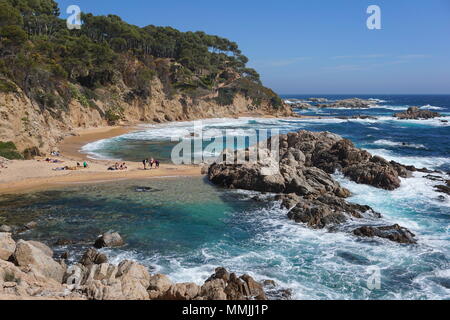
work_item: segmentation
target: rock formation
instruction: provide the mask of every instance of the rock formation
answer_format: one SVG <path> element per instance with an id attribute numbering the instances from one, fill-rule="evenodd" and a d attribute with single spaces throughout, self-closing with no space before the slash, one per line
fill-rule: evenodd
<path id="1" fill-rule="evenodd" d="M 214 274 L 201 285 L 193 283 L 173 283 L 167 276 L 160 274 L 150 274 L 147 268 L 134 261 L 125 260 L 116 265 L 107 262 L 107 256 L 91 248 L 86 251 L 79 263 L 67 267 L 64 261 L 57 262 L 52 257 L 53 251 L 43 243 L 32 241 L 26 241 L 20 240 L 16 243 L 12 238 L 10 233 L 0 233 L 0 299 L 62 299 L 117 300 L 261 300 L 267 300 L 263 285 L 248 275 L 243 275 L 239 277 L 223 268 L 217 268 Z M 285 289 L 270 287 L 272 292 L 279 294 L 279 299 L 289 298 Z"/>
<path id="2" fill-rule="evenodd" d="M 394 118 L 395 117 L 399 119 L 405 119 L 409 120 L 416 119 L 414 120 L 425 119 L 429 119 L 442 116 L 437 112 L 435 112 L 428 110 L 421 110 L 420 108 L 416 107 L 411 107 L 406 111 L 394 114 Z"/>
<path id="3" fill-rule="evenodd" d="M 373 226 L 366 226 L 360 227 L 354 230 L 353 233 L 358 236 L 363 237 L 376 237 L 385 238 L 396 242 L 408 244 L 413 244 L 417 241 L 414 239 L 415 235 L 405 228 L 396 224 L 391 226 L 383 226 L 379 227 Z"/>
<path id="4" fill-rule="evenodd" d="M 107 232 L 98 237 L 94 244 L 95 249 L 96 248 L 111 247 L 118 247 L 124 245 L 124 242 L 121 236 L 116 232 Z"/>
<path id="5" fill-rule="evenodd" d="M 352 142 L 337 135 L 327 132 L 318 132 L 301 131 L 274 137 L 248 149 L 231 152 L 227 150 L 209 167 L 208 178 L 213 183 L 227 188 L 252 190 L 279 194 L 276 198 L 289 210 L 288 217 L 297 222 L 303 223 L 312 228 L 322 228 L 341 224 L 350 218 L 360 218 L 365 217 L 375 219 L 382 216 L 367 206 L 350 203 L 344 199 L 351 194 L 329 175 L 338 171 L 355 182 L 371 185 L 378 188 L 392 190 L 400 186 L 399 176 L 408 177 L 408 170 L 403 166 L 397 163 L 391 163 L 380 157 L 372 155 L 366 151 L 356 148 Z M 396 237 L 389 237 L 390 240 L 397 241 Z"/>
<path id="6" fill-rule="evenodd" d="M 369 100 L 365 100 L 357 98 L 354 98 L 350 99 L 346 99 L 326 104 L 318 104 L 317 107 L 322 108 L 343 108 L 362 109 L 366 109 L 370 107 L 370 106 L 374 104 L 374 102 Z"/>

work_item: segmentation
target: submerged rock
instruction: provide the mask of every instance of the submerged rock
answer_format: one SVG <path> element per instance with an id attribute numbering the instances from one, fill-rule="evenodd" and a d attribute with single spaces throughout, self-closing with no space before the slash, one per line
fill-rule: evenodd
<path id="1" fill-rule="evenodd" d="M 395 225 L 378 227 L 374 226 L 364 226 L 356 229 L 352 232 L 357 236 L 364 237 L 378 237 L 388 239 L 395 242 L 407 244 L 413 244 L 417 241 L 414 239 L 415 235 L 407 229 L 396 224 Z"/>
<path id="2" fill-rule="evenodd" d="M 416 107 L 411 107 L 406 110 L 406 111 L 394 114 L 394 118 L 395 117 L 399 119 L 406 119 L 410 120 L 415 119 L 415 120 L 424 119 L 429 119 L 442 116 L 438 112 L 434 112 L 429 110 L 421 110 L 420 108 Z"/>
<path id="3" fill-rule="evenodd" d="M 99 249 L 105 247 L 118 247 L 124 245 L 124 242 L 122 238 L 119 233 L 115 232 L 107 232 L 105 233 L 99 237 L 97 239 L 94 244 L 94 247 Z"/>

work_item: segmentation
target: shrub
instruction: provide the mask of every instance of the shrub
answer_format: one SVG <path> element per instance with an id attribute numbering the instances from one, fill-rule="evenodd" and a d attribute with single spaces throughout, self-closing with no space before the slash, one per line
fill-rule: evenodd
<path id="1" fill-rule="evenodd" d="M 23 159 L 23 155 L 18 152 L 16 147 L 14 143 L 10 141 L 11 142 L 1 142 L 0 140 L 0 156 L 10 160 L 15 159 Z"/>

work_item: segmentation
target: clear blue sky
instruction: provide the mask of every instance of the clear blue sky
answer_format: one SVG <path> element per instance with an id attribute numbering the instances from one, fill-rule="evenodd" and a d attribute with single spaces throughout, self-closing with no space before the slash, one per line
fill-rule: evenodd
<path id="1" fill-rule="evenodd" d="M 65 10 L 69 4 L 78 4 L 83 11 L 99 15 L 112 13 L 121 16 L 125 21 L 139 26 L 152 25 L 171 26 L 183 31 L 203 31 L 225 37 L 238 43 L 242 51 L 250 60 L 249 66 L 253 67 L 261 74 L 263 83 L 281 94 L 296 93 L 450 93 L 450 0 L 288 0 L 257 0 L 229 0 L 225 1 L 203 0 L 164 0 L 159 1 L 143 0 L 59 0 L 62 17 L 66 17 Z M 366 21 L 369 16 L 366 12 L 367 7 L 373 4 L 381 6 L 382 30 L 367 30 Z"/>

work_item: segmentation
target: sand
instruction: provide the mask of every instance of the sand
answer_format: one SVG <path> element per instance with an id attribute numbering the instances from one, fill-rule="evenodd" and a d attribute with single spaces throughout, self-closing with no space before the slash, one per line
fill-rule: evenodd
<path id="1" fill-rule="evenodd" d="M 123 134 L 135 130 L 135 127 L 105 127 L 78 131 L 76 136 L 66 137 L 59 147 L 62 157 L 49 156 L 49 158 L 58 159 L 62 163 L 49 163 L 43 158 L 36 158 L 32 160 L 9 160 L 5 168 L 0 169 L 0 194 L 8 194 L 41 190 L 75 184 L 108 182 L 116 180 L 135 179 L 142 179 L 160 177 L 193 176 L 201 176 L 201 166 L 162 164 L 159 169 L 144 170 L 141 162 L 126 162 L 128 169 L 121 171 L 108 171 L 107 168 L 115 164 L 115 161 L 87 159 L 85 155 L 78 152 L 82 146 L 90 142 Z M 77 168 L 75 170 L 56 171 L 52 169 L 65 166 Z M 81 165 L 85 159 L 89 164 L 88 168 L 76 167 L 79 161 Z"/>
<path id="2" fill-rule="evenodd" d="M 0 166 L 0 194 L 7 194 L 34 191 L 74 184 L 109 182 L 109 181 L 131 179 L 143 179 L 159 177 L 196 176 L 201 176 L 201 167 L 193 165 L 184 165 L 162 164 L 159 169 L 143 170 L 142 163 L 132 162 L 126 162 L 128 169 L 123 171 L 108 171 L 107 168 L 115 164 L 115 161 L 99 160 L 88 159 L 86 155 L 79 152 L 82 146 L 91 142 L 121 135 L 139 129 L 135 126 L 116 126 L 87 129 L 80 129 L 72 136 L 65 138 L 59 146 L 62 157 L 49 156 L 50 158 L 62 161 L 62 163 L 49 163 L 43 158 L 37 158 L 33 160 L 11 160 L 7 162 L 6 168 Z M 76 168 L 77 170 L 56 171 L 52 169 L 65 166 L 76 167 L 77 162 L 81 163 L 87 160 L 89 168 Z M 295 119 L 303 118 L 308 119 L 318 117 L 299 116 Z M 272 118 L 270 115 L 263 118 Z"/>

